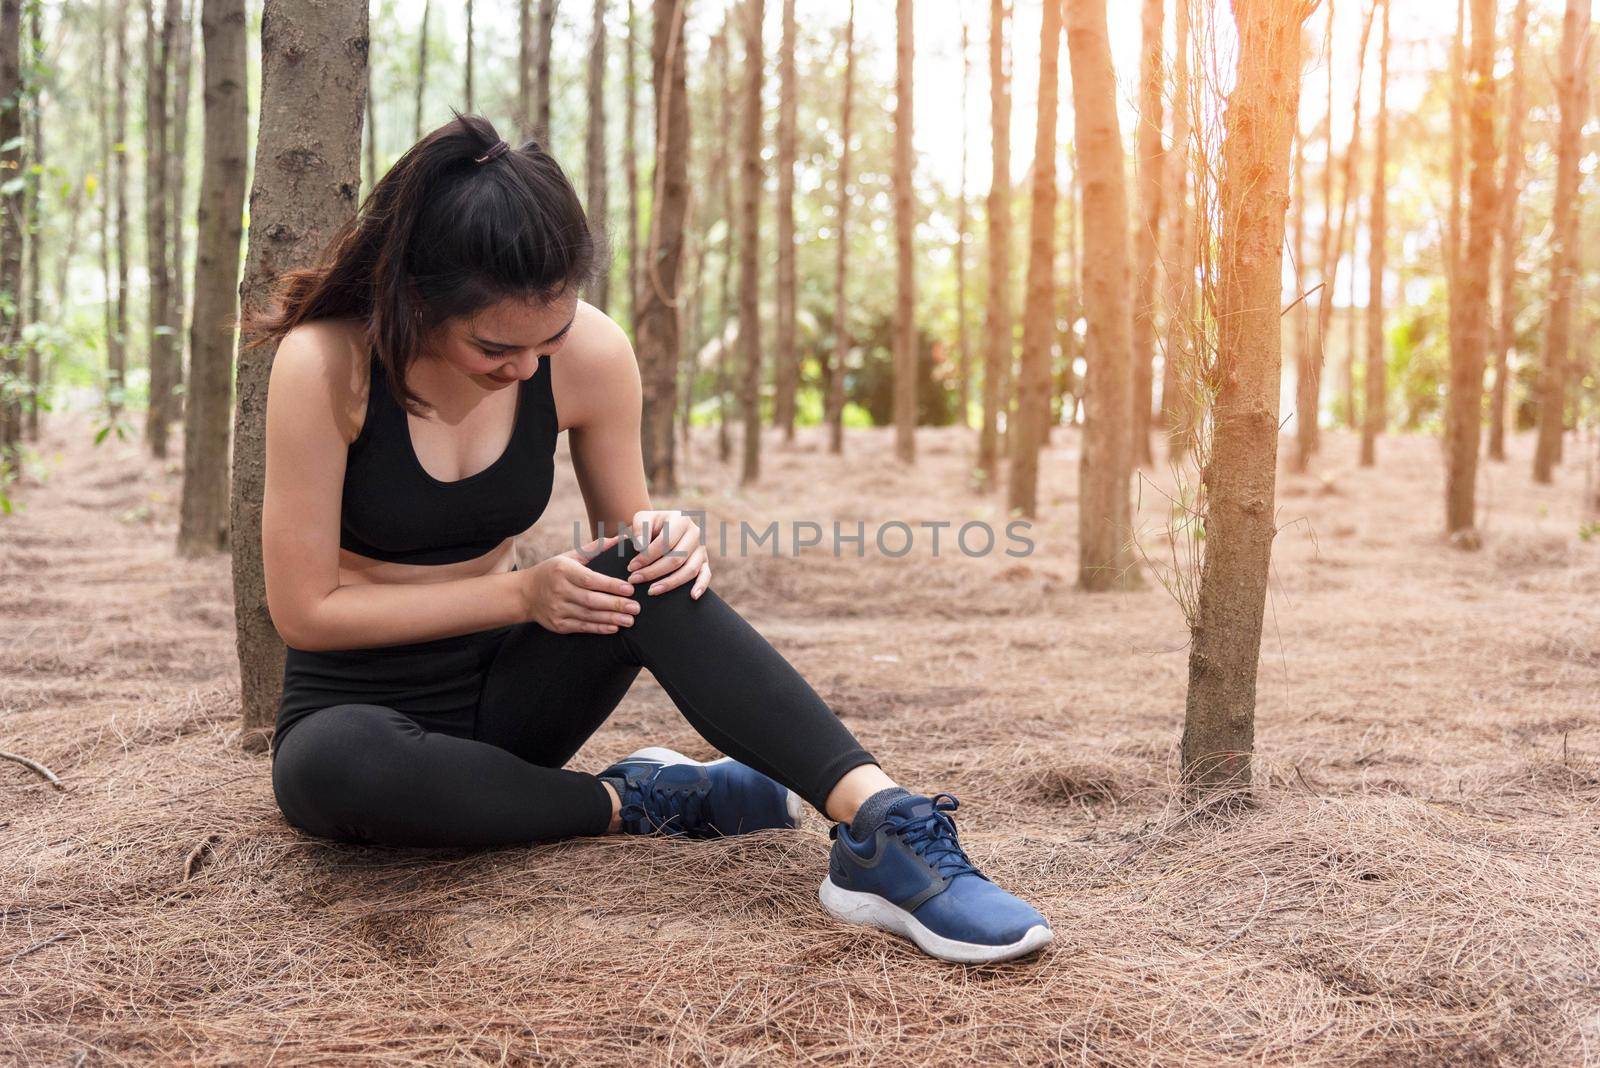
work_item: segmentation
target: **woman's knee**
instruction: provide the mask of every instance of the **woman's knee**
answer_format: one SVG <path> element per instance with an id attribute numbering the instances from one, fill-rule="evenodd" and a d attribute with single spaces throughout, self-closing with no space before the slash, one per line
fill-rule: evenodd
<path id="1" fill-rule="evenodd" d="M 272 780 L 279 807 L 291 823 L 311 833 L 338 838 L 359 838 L 362 813 L 384 806 L 393 791 L 385 785 L 400 768 L 400 749 L 412 733 L 420 737 L 421 728 L 395 710 L 375 705 L 347 704 L 322 709 L 305 718 L 291 729 L 273 759 Z"/>

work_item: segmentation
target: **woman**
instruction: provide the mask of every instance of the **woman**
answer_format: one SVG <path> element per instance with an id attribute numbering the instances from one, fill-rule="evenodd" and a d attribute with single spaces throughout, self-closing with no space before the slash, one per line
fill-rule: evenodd
<path id="1" fill-rule="evenodd" d="M 1053 937 L 1044 917 L 982 876 L 961 850 L 952 819 L 954 797 L 914 795 L 893 782 L 796 671 L 714 591 L 699 528 L 677 511 L 652 509 L 641 461 L 641 384 L 627 335 L 604 314 L 576 297 L 602 266 L 581 204 L 558 163 L 535 141 L 513 151 L 484 118 L 460 116 L 414 145 L 383 178 L 318 266 L 285 276 L 274 309 L 250 324 L 251 343 L 278 342 L 268 394 L 263 549 L 269 611 L 289 650 L 273 748 L 273 790 L 286 820 L 311 834 L 344 840 L 411 846 L 490 846 L 614 832 L 708 836 L 796 826 L 802 799 L 834 821 L 831 863 L 819 895 L 835 917 L 894 930 L 942 959 L 990 962 L 1031 953 Z M 613 710 L 642 667 L 649 668 L 697 732 L 730 757 L 703 765 L 662 747 L 638 751 L 595 776 L 562 768 Z M 512 543 L 542 514 L 551 492 L 556 437 L 565 430 L 595 542 L 518 570 Z"/>

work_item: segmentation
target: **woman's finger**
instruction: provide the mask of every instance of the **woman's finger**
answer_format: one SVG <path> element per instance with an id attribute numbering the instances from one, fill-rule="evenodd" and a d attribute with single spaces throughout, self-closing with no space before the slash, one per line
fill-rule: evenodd
<path id="1" fill-rule="evenodd" d="M 651 596 L 667 592 L 693 580 L 701 567 L 708 561 L 704 547 L 697 547 L 691 555 L 675 570 L 649 587 L 648 592 Z"/>
<path id="2" fill-rule="evenodd" d="M 639 568 L 630 575 L 630 580 L 635 583 L 648 582 L 666 575 L 687 566 L 696 549 L 700 547 L 699 528 L 690 521 L 675 543 L 661 555 L 660 559 Z"/>
<path id="3" fill-rule="evenodd" d="M 600 612 L 631 615 L 639 610 L 638 602 L 631 597 L 618 596 L 594 590 L 575 588 L 570 595 L 570 604 L 596 612 Z"/>
<path id="4" fill-rule="evenodd" d="M 588 589 L 629 597 L 634 593 L 634 586 L 626 580 L 612 577 L 592 568 L 583 566 L 571 572 L 570 579 L 573 589 Z"/>
<path id="5" fill-rule="evenodd" d="M 629 561 L 628 570 L 636 574 L 643 567 L 661 558 L 681 534 L 682 519 L 675 513 L 659 512 L 651 515 L 651 536 L 645 545 L 634 558 Z"/>
<path id="6" fill-rule="evenodd" d="M 697 600 L 709 586 L 711 571 L 709 563 L 705 563 L 701 567 L 698 575 L 691 590 L 691 598 Z"/>

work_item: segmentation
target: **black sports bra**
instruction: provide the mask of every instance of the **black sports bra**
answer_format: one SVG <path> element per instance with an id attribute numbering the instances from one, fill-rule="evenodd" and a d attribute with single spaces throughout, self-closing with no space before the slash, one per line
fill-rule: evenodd
<path id="1" fill-rule="evenodd" d="M 536 374 L 518 384 L 517 417 L 508 447 L 484 470 L 456 481 L 440 481 L 426 472 L 415 453 L 405 413 L 389 390 L 385 368 L 374 352 L 365 421 L 358 436 L 348 448 L 341 509 L 341 547 L 372 559 L 417 564 L 447 564 L 480 556 L 533 525 L 547 506 L 553 484 L 554 456 L 559 427 L 551 384 L 550 356 L 542 356 Z"/>

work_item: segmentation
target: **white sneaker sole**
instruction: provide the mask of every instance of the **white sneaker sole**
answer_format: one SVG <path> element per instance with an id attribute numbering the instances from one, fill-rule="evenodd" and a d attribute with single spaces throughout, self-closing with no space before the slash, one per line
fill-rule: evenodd
<path id="1" fill-rule="evenodd" d="M 653 761 L 665 764 L 690 764 L 704 767 L 733 762 L 734 758 L 726 756 L 709 762 L 698 761 L 665 747 L 647 747 L 631 754 L 625 759 L 630 760 L 636 759 Z M 802 800 L 793 790 L 786 790 L 785 808 L 791 824 L 798 826 L 800 820 Z"/>
<path id="2" fill-rule="evenodd" d="M 877 927 L 910 939 L 927 954 L 946 961 L 961 963 L 989 963 L 1013 959 L 1036 951 L 1053 940 L 1053 931 L 1045 925 L 1033 925 L 1018 941 L 1003 945 L 989 945 L 963 942 L 942 936 L 930 930 L 911 914 L 879 895 L 843 889 L 831 881 L 831 876 L 826 876 L 820 885 L 819 898 L 824 908 L 836 918 L 847 922 Z"/>

